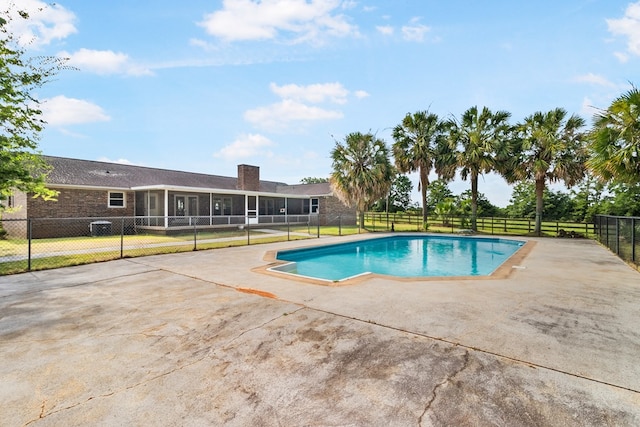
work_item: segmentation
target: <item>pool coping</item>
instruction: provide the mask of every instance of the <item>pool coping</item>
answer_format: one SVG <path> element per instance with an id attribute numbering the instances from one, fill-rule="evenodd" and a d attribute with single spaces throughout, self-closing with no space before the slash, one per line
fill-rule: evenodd
<path id="1" fill-rule="evenodd" d="M 277 260 L 277 253 L 282 250 L 268 250 L 262 259 L 269 264 L 250 269 L 251 271 L 272 276 L 311 284 L 334 287 L 354 285 L 375 278 L 387 279 L 401 282 L 430 281 L 488 280 L 505 279 L 509 277 L 515 269 L 524 268 L 519 265 L 531 251 L 537 242 L 526 238 L 514 237 L 474 235 L 476 236 L 463 236 L 467 238 L 495 238 L 507 240 L 520 240 L 525 242 L 521 247 L 489 275 L 475 276 L 428 276 L 404 277 L 365 272 L 345 279 L 335 280 L 321 279 L 273 270 L 273 268 L 291 263 L 291 261 Z M 418 233 L 423 236 L 447 236 L 462 237 L 458 235 L 446 234 Z M 302 246 L 295 249 L 305 249 L 326 246 L 326 244 L 318 243 L 318 244 Z M 404 235 L 415 236 L 415 233 L 398 233 L 393 235 Z M 361 239 L 366 240 L 383 237 L 383 236 L 372 236 Z"/>

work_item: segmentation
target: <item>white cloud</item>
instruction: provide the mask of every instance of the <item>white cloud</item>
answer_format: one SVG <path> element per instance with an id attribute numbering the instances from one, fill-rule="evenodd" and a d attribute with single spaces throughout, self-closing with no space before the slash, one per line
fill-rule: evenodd
<path id="1" fill-rule="evenodd" d="M 425 35 L 431 30 L 428 26 L 418 23 L 418 18 L 413 18 L 409 25 L 402 26 L 402 32 L 404 40 L 411 41 L 420 42 L 424 41 Z"/>
<path id="2" fill-rule="evenodd" d="M 101 157 L 97 159 L 97 161 L 111 163 L 129 165 L 134 165 L 136 164 L 132 162 L 127 159 L 119 158 L 121 159 L 113 160 L 105 157 Z"/>
<path id="3" fill-rule="evenodd" d="M 73 53 L 69 53 L 65 51 L 60 52 L 57 56 L 69 58 L 68 65 L 76 67 L 82 71 L 86 71 L 101 75 L 121 74 L 138 76 L 143 75 L 151 75 L 152 73 L 149 69 L 132 63 L 127 54 L 105 50 L 92 50 L 83 48 Z"/>
<path id="4" fill-rule="evenodd" d="M 218 50 L 217 46 L 204 40 L 196 38 L 191 38 L 189 41 L 189 45 L 201 48 L 206 51 L 211 51 Z"/>
<path id="5" fill-rule="evenodd" d="M 357 7 L 358 3 L 358 1 L 354 0 L 342 0 L 341 8 L 345 10 L 354 9 Z"/>
<path id="6" fill-rule="evenodd" d="M 264 0 L 260 1 L 250 0 L 224 0 L 222 9 L 206 15 L 200 24 L 208 34 L 226 41 L 259 40 L 275 40 L 284 33 L 294 42 L 308 42 L 317 43 L 321 42 L 325 35 L 340 37 L 358 34 L 357 28 L 349 23 L 346 17 L 340 14 L 332 14 L 337 8 L 350 5 L 339 0 Z"/>
<path id="7" fill-rule="evenodd" d="M 580 111 L 582 116 L 588 117 L 592 117 L 600 110 L 596 107 L 595 107 L 593 102 L 590 98 L 586 97 L 583 100 Z"/>
<path id="8" fill-rule="evenodd" d="M 214 154 L 214 157 L 228 160 L 232 160 L 257 156 L 268 157 L 272 157 L 273 153 L 267 148 L 274 146 L 273 142 L 263 135 L 257 134 L 244 134 L 237 139 Z"/>
<path id="9" fill-rule="evenodd" d="M 346 104 L 349 92 L 341 83 L 335 83 L 313 84 L 306 86 L 291 84 L 280 86 L 274 83 L 270 83 L 270 89 L 276 94 L 282 98 L 299 101 L 315 103 L 321 103 L 327 100 L 334 103 L 341 104 Z"/>
<path id="10" fill-rule="evenodd" d="M 607 19 L 606 21 L 610 32 L 616 35 L 621 35 L 627 37 L 627 46 L 628 52 L 634 55 L 640 56 L 640 1 L 629 4 L 623 17 L 619 19 Z"/>
<path id="11" fill-rule="evenodd" d="M 340 119 L 344 116 L 340 111 L 328 110 L 317 107 L 312 107 L 291 99 L 286 99 L 278 103 L 246 111 L 244 115 L 245 120 L 258 127 L 273 130 L 285 130 L 291 122 L 311 122 L 321 120 L 329 120 Z"/>
<path id="12" fill-rule="evenodd" d="M 56 126 L 109 121 L 111 118 L 105 113 L 101 107 L 88 101 L 61 96 L 57 96 L 52 98 L 42 100 L 40 107 L 43 113 L 43 118 L 49 125 Z"/>
<path id="13" fill-rule="evenodd" d="M 270 84 L 271 91 L 282 99 L 280 102 L 246 111 L 244 115 L 245 120 L 260 128 L 275 131 L 291 130 L 290 125 L 296 123 L 301 126 L 317 121 L 342 119 L 345 115 L 340 111 L 313 106 L 308 104 L 318 104 L 327 103 L 343 105 L 347 103 L 350 92 L 341 83 L 335 82 L 333 83 L 323 83 L 307 85 L 288 84 L 280 86 L 275 83 Z M 355 97 L 361 99 L 370 95 L 365 91 L 359 90 L 354 93 Z"/>
<path id="14" fill-rule="evenodd" d="M 54 40 L 59 40 L 77 32 L 74 24 L 75 18 L 74 14 L 58 4 L 50 4 L 40 0 L 21 0 L 17 2 L 14 0 L 0 0 L 0 8 L 3 10 L 9 10 L 13 12 L 9 24 L 9 29 L 21 46 L 37 48 L 49 44 Z M 26 11 L 29 15 L 29 19 L 23 19 L 17 15 L 17 11 Z"/>
<path id="15" fill-rule="evenodd" d="M 593 84 L 595 85 L 614 88 L 616 85 L 602 76 L 590 73 L 584 75 L 578 76 L 574 79 L 576 82 Z"/>
<path id="16" fill-rule="evenodd" d="M 392 35 L 394 34 L 394 30 L 393 26 L 387 25 L 383 26 L 376 26 L 376 30 L 380 33 L 384 35 Z"/>
<path id="17" fill-rule="evenodd" d="M 629 58 L 629 55 L 625 53 L 621 52 L 614 52 L 614 56 L 620 61 L 618 62 L 624 63 L 628 62 Z"/>

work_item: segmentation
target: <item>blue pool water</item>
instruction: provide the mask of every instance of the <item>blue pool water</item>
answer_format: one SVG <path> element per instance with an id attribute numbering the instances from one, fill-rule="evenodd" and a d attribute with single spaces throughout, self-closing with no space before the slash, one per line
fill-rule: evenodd
<path id="1" fill-rule="evenodd" d="M 520 248 L 526 242 L 494 238 L 487 238 L 421 235 L 423 236 L 394 236 L 341 244 L 283 251 L 279 251 L 276 258 L 290 263 L 271 269 L 277 271 L 333 281 L 342 280 L 365 273 L 372 273 L 404 277 L 445 276 L 476 276 L 489 275 Z"/>

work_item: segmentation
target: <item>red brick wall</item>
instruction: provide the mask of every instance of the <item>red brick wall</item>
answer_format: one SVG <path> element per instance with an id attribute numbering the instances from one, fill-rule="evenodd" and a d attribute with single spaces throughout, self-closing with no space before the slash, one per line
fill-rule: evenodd
<path id="1" fill-rule="evenodd" d="M 341 222 L 344 225 L 356 225 L 356 208 L 351 208 L 342 203 L 336 196 L 327 196 L 319 198 L 319 212 L 321 220 L 321 225 L 329 225 L 334 223 L 337 221 L 336 216 L 342 215 Z"/>
<path id="2" fill-rule="evenodd" d="M 111 217 L 133 217 L 135 204 L 133 191 L 124 192 L 126 201 L 124 208 L 108 208 L 109 190 L 68 189 L 52 188 L 60 192 L 56 201 L 45 201 L 40 198 L 29 198 L 27 204 L 27 214 L 32 220 L 32 238 L 48 238 L 82 236 L 90 234 L 90 223 L 95 219 L 107 219 Z M 113 232 L 119 234 L 122 228 L 118 223 L 114 223 L 112 228 Z M 57 220 L 49 221 L 41 220 L 41 218 L 58 218 Z M 72 219 L 85 217 L 90 219 Z M 60 218 L 67 218 L 63 222 Z"/>
<path id="3" fill-rule="evenodd" d="M 108 208 L 109 190 L 63 189 L 53 187 L 51 188 L 60 191 L 56 201 L 45 201 L 40 198 L 34 199 L 29 197 L 27 210 L 29 218 L 66 218 L 89 217 L 110 217 L 133 216 L 135 204 L 133 191 L 125 192 L 126 202 L 124 208 Z"/>
<path id="4" fill-rule="evenodd" d="M 238 165 L 238 189 L 248 191 L 259 191 L 259 179 L 260 181 L 259 167 L 255 166 L 247 165 Z"/>

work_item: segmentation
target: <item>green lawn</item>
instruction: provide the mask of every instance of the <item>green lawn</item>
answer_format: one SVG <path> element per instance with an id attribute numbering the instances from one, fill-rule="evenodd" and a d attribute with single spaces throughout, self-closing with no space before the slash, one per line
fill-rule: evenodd
<path id="1" fill-rule="evenodd" d="M 252 244 L 304 239 L 314 237 L 300 233 L 287 235 L 286 230 L 276 235 L 255 230 L 245 231 L 235 230 L 229 231 L 198 233 L 195 242 L 193 233 L 173 236 L 153 235 L 146 234 L 136 235 L 88 237 L 74 237 L 51 239 L 33 239 L 31 245 L 31 270 L 49 269 L 117 259 L 123 257 L 136 257 L 150 255 L 183 252 L 196 250 L 204 250 Z M 0 275 L 12 274 L 27 271 L 29 267 L 27 257 L 29 253 L 28 241 L 23 239 L 1 239 L 0 244 Z"/>
<path id="2" fill-rule="evenodd" d="M 50 239 L 33 239 L 31 246 L 31 270 L 39 270 L 111 260 L 123 257 L 134 257 L 237 246 L 252 244 L 313 238 L 317 236 L 334 236 L 373 232 L 389 232 L 392 224 L 396 232 L 410 232 L 423 231 L 420 215 L 390 215 L 388 223 L 386 213 L 371 215 L 367 215 L 364 229 L 355 225 L 345 226 L 309 226 L 274 228 L 279 234 L 251 229 L 247 238 L 247 230 L 236 229 L 197 233 L 195 240 L 192 232 L 171 236 L 147 234 L 127 235 L 123 236 L 77 237 Z M 29 251 L 28 241 L 24 239 L 11 239 L 0 239 L 0 275 L 23 272 L 29 269 L 27 258 Z M 476 231 L 481 234 L 498 235 L 533 235 L 534 221 L 526 219 L 478 218 Z M 562 229 L 567 234 L 573 232 L 580 236 L 594 237 L 593 224 L 584 224 L 565 222 L 545 221 L 542 228 L 543 236 L 557 236 Z M 470 229 L 470 224 L 455 217 L 447 224 L 437 218 L 430 218 L 428 232 L 455 233 Z"/>

